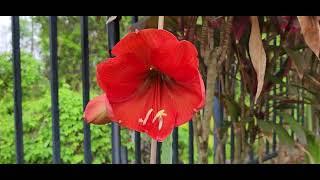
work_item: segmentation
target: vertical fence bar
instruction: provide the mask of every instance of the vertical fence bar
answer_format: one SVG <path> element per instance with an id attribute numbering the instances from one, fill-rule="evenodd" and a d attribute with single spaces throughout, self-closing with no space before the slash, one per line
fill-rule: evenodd
<path id="1" fill-rule="evenodd" d="M 284 94 L 283 79 L 282 77 L 280 85 L 280 95 L 283 96 Z M 284 61 L 283 57 L 280 57 L 280 68 L 283 67 L 283 63 Z M 283 122 L 283 116 L 281 115 L 279 115 L 280 120 L 280 124 L 284 123 Z"/>
<path id="2" fill-rule="evenodd" d="M 276 134 L 274 130 L 273 134 L 272 147 L 272 151 L 273 153 L 276 152 L 277 143 Z M 273 115 L 272 119 L 273 123 L 276 123 L 277 114 L 275 110 L 273 110 Z M 273 101 L 273 105 L 275 108 L 276 103 L 274 99 Z M 276 93 L 276 89 L 274 89 L 274 96 Z"/>
<path id="3" fill-rule="evenodd" d="M 134 136 L 135 150 L 135 163 L 137 164 L 141 164 L 141 136 L 139 132 L 134 132 Z"/>
<path id="4" fill-rule="evenodd" d="M 192 120 L 188 122 L 189 126 L 189 130 L 188 133 L 189 137 L 188 148 L 188 154 L 189 164 L 194 164 L 194 133 L 193 120 Z M 184 29 L 185 24 L 184 19 L 184 18 L 182 15 L 181 18 L 182 16 L 181 21 L 181 29 Z"/>
<path id="5" fill-rule="evenodd" d="M 265 121 L 269 121 L 269 107 L 270 109 L 268 99 L 269 97 L 269 93 L 268 93 L 265 99 L 266 103 L 265 101 L 265 113 L 266 111 L 265 116 Z M 270 152 L 270 144 L 268 140 L 266 140 L 265 149 L 265 153 L 267 156 Z"/>
<path id="6" fill-rule="evenodd" d="M 14 87 L 14 105 L 15 133 L 16 155 L 16 164 L 20 164 L 24 163 L 23 154 L 23 134 L 22 113 L 22 97 L 21 78 L 21 74 L 20 53 L 20 33 L 19 20 L 19 16 L 12 16 L 12 45 L 13 61 L 13 65 Z"/>
<path id="7" fill-rule="evenodd" d="M 189 150 L 188 148 L 189 152 L 188 152 L 189 154 L 189 164 L 194 164 L 194 140 L 193 127 L 193 123 L 191 120 L 189 123 Z"/>
<path id="8" fill-rule="evenodd" d="M 138 23 L 138 16 L 132 16 L 132 24 L 136 23 L 137 21 Z"/>
<path id="9" fill-rule="evenodd" d="M 235 140 L 234 136 L 235 136 L 234 132 L 234 128 L 233 123 L 234 122 L 237 120 L 230 117 L 230 148 L 230 164 L 233 164 L 234 158 L 234 152 Z M 237 89 L 240 90 L 238 85 L 238 81 L 235 79 L 230 78 L 232 79 L 232 83 L 231 88 L 232 99 L 235 99 L 235 96 Z M 235 77 L 237 73 L 237 68 L 235 65 L 231 72 Z"/>
<path id="10" fill-rule="evenodd" d="M 289 82 L 290 70 L 286 77 L 286 95 L 287 99 L 289 96 L 289 89 L 288 91 L 289 87 Z M 294 116 L 294 108 L 290 108 L 290 113 L 293 118 Z M 293 136 L 293 130 L 290 135 Z"/>
<path id="11" fill-rule="evenodd" d="M 140 133 L 135 131 L 134 134 L 135 151 L 135 163 L 137 164 L 141 164 L 141 137 Z M 138 16 L 132 16 L 132 24 L 136 23 L 137 21 L 138 23 Z"/>
<path id="12" fill-rule="evenodd" d="M 277 112 L 275 110 L 276 104 L 276 100 L 273 99 L 272 105 L 273 105 L 272 121 L 274 123 L 276 123 L 277 116 Z M 277 142 L 276 135 L 275 131 L 273 131 L 272 146 L 272 151 L 273 153 L 276 152 Z M 276 96 L 277 94 L 277 87 L 275 83 L 275 86 L 273 88 L 273 96 Z M 277 68 L 277 60 L 279 59 L 274 60 L 276 61 L 273 68 L 274 68 L 274 72 L 276 72 Z M 276 45 L 276 41 L 275 40 L 274 45 Z"/>
<path id="13" fill-rule="evenodd" d="M 156 159 L 156 164 L 161 164 L 161 149 L 162 143 L 161 142 L 157 142 L 157 146 Z"/>
<path id="14" fill-rule="evenodd" d="M 230 159 L 231 165 L 234 161 L 234 157 L 235 147 L 235 139 L 234 128 L 233 124 L 231 124 L 230 135 Z"/>
<path id="15" fill-rule="evenodd" d="M 218 85 L 214 88 L 218 91 L 218 97 L 216 96 L 214 96 L 213 108 L 214 122 L 214 139 L 213 137 L 214 143 L 214 160 L 216 156 L 216 154 L 217 147 L 220 143 L 220 137 L 219 132 L 222 127 L 223 127 L 223 123 L 224 115 L 223 117 L 224 112 L 223 107 L 220 101 L 221 93 L 221 83 L 218 79 L 217 84 Z M 223 155 L 223 162 L 225 159 L 225 149 L 226 148 L 222 147 Z"/>
<path id="16" fill-rule="evenodd" d="M 125 147 L 121 147 L 121 164 L 128 164 L 128 155 L 127 148 Z"/>
<path id="17" fill-rule="evenodd" d="M 272 102 L 272 107 L 273 105 L 272 109 L 273 113 L 272 114 L 272 122 L 275 123 L 276 123 L 277 115 L 276 110 L 275 112 L 276 100 L 273 99 Z M 277 143 L 276 139 L 276 135 L 275 131 L 273 131 L 272 144 L 272 152 L 275 153 L 276 149 L 276 143 Z M 277 86 L 276 83 L 272 90 L 272 95 L 275 96 L 276 96 L 277 92 Z M 277 63 L 278 59 L 275 59 L 274 68 L 273 66 L 273 71 L 276 72 L 277 70 Z M 276 48 L 277 46 L 277 39 L 274 39 L 273 44 Z"/>
<path id="18" fill-rule="evenodd" d="M 253 144 L 251 144 L 251 135 L 252 134 L 248 133 L 248 144 L 252 146 L 249 146 L 249 154 L 248 152 L 249 157 L 249 161 L 254 161 L 254 155 Z M 253 112 L 254 112 L 254 97 L 252 96 L 250 96 L 250 111 Z M 255 123 L 251 121 L 250 124 L 251 123 Z M 250 125 L 249 123 L 249 128 L 250 126 Z M 253 121 L 253 118 L 252 119 Z"/>
<path id="19" fill-rule="evenodd" d="M 304 94 L 304 89 L 302 89 L 301 92 L 301 122 L 302 126 L 306 127 L 304 122 L 305 120 L 305 116 L 304 118 L 305 112 L 305 108 L 304 99 L 305 101 Z M 302 79 L 302 88 L 304 85 L 304 83 Z"/>
<path id="20" fill-rule="evenodd" d="M 301 105 L 302 105 L 300 101 L 301 99 L 301 89 L 299 88 L 297 88 L 297 91 L 298 99 L 296 111 L 297 113 L 296 121 L 301 124 L 301 120 L 300 122 L 301 118 L 300 120 L 301 114 Z M 299 80 L 298 77 L 297 79 Z"/>
<path id="21" fill-rule="evenodd" d="M 172 164 L 177 164 L 179 162 L 178 145 L 178 128 L 176 128 L 178 127 L 174 128 L 172 135 Z"/>
<path id="22" fill-rule="evenodd" d="M 52 121 L 52 130 L 53 150 L 53 163 L 55 164 L 59 164 L 60 162 L 60 149 L 59 118 L 59 110 L 58 89 L 58 69 L 57 48 L 57 16 L 50 16 L 49 19 L 50 42 L 50 65 L 51 69 L 50 73 L 51 77 L 50 76 L 51 94 L 51 99 Z"/>
<path id="23" fill-rule="evenodd" d="M 297 93 L 298 97 L 297 108 L 296 107 L 297 118 L 296 119 L 299 124 L 300 122 L 300 101 L 299 103 L 300 99 L 300 90 L 301 89 L 297 88 Z"/>
<path id="24" fill-rule="evenodd" d="M 81 16 L 80 18 L 81 32 L 81 37 L 82 57 L 82 79 L 83 99 L 83 110 L 85 110 L 85 108 L 88 102 L 89 102 L 90 94 L 89 69 L 89 61 L 88 32 L 88 16 Z M 90 133 L 90 125 L 83 121 L 84 142 L 84 163 L 89 164 L 92 162 L 91 146 Z"/>
<path id="25" fill-rule="evenodd" d="M 118 124 L 114 123 L 112 123 L 112 163 L 115 164 L 120 164 L 121 162 L 120 145 L 121 147 L 120 136 L 120 128 Z"/>
<path id="26" fill-rule="evenodd" d="M 112 142 L 112 163 L 115 164 L 120 164 L 121 162 L 121 143 L 120 130 L 120 126 L 116 123 L 112 122 L 112 130 L 111 134 Z M 112 49 L 119 40 L 120 39 L 120 35 L 119 22 L 120 18 L 118 15 L 117 18 L 114 20 L 108 23 L 107 27 L 108 35 L 108 45 L 110 58 L 112 56 L 111 51 Z"/>

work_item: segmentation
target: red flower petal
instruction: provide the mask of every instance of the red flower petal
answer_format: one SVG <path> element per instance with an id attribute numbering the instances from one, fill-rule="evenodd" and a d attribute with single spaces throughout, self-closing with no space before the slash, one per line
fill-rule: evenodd
<path id="1" fill-rule="evenodd" d="M 149 69 L 145 64 L 137 59 L 134 54 L 126 54 L 113 58 L 111 58 L 102 62 L 97 65 L 97 81 L 99 85 L 108 95 L 109 100 L 114 102 L 117 101 L 123 101 L 130 97 L 144 81 Z"/>
<path id="2" fill-rule="evenodd" d="M 204 106 L 204 85 L 200 73 L 198 73 L 198 78 L 191 82 L 185 84 L 181 83 L 179 84 L 174 83 L 170 84 L 161 82 L 160 80 L 152 82 L 148 85 L 144 86 L 145 90 L 135 94 L 130 100 L 124 102 L 116 103 L 111 102 L 116 119 L 113 121 L 120 123 L 121 125 L 134 130 L 147 133 L 149 136 L 158 141 L 162 141 L 169 136 L 175 126 L 177 126 L 187 122 L 191 119 L 194 113 Z M 163 119 L 162 125 L 158 124 L 160 123 L 159 117 L 154 123 L 152 121 L 156 114 L 163 109 L 166 115 L 162 117 Z M 139 119 L 143 120 L 147 123 L 139 122 Z M 151 111 L 149 116 L 147 111 Z"/>
<path id="3" fill-rule="evenodd" d="M 176 43 L 168 42 L 159 48 L 154 50 L 152 53 L 151 60 L 152 65 L 156 67 L 160 71 L 165 74 L 177 81 L 184 81 L 182 82 L 193 80 L 198 77 L 198 71 L 199 63 L 197 57 L 197 51 L 193 44 L 187 41 L 181 41 Z"/>
<path id="4" fill-rule="evenodd" d="M 164 96 L 169 98 L 166 101 L 167 103 L 172 105 L 172 107 L 176 110 L 178 115 L 176 119 L 175 126 L 179 126 L 191 120 L 194 114 L 204 107 L 205 101 L 205 87 L 200 72 L 198 72 L 198 79 L 195 79 L 194 81 L 187 84 L 181 84 L 172 89 L 168 89 L 167 93 L 168 94 Z"/>
<path id="5" fill-rule="evenodd" d="M 130 100 L 118 103 L 111 103 L 116 118 L 114 121 L 119 123 L 122 126 L 141 132 L 147 133 L 150 137 L 159 141 L 163 140 L 171 133 L 175 123 L 175 116 L 174 112 L 170 112 L 164 111 L 168 114 L 164 119 L 163 128 L 162 126 L 159 132 L 159 121 L 151 122 L 159 110 L 164 107 L 165 101 L 161 100 L 161 95 L 160 95 L 163 90 L 163 88 L 158 81 L 151 83 L 146 87 L 144 91 L 140 91 L 133 96 Z M 145 120 L 145 123 L 142 122 Z"/>
<path id="6" fill-rule="evenodd" d="M 96 97 L 91 100 L 90 100 L 85 109 L 84 116 L 84 120 L 85 118 L 86 122 L 96 124 L 105 124 L 109 122 L 111 122 L 111 118 L 113 118 L 113 112 L 111 107 L 105 94 L 103 94 L 101 95 Z"/>
<path id="7" fill-rule="evenodd" d="M 141 60 L 148 60 L 150 57 L 151 50 L 157 48 L 163 44 L 168 41 L 173 41 L 178 42 L 177 38 L 171 33 L 165 30 L 153 29 L 145 29 L 143 30 L 129 33 L 114 46 L 112 50 L 112 54 L 116 56 L 122 55 L 128 53 L 133 53 Z"/>

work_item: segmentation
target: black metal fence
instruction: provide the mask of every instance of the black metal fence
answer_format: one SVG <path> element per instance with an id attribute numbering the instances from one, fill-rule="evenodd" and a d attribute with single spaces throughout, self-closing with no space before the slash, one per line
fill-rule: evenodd
<path id="1" fill-rule="evenodd" d="M 12 46 L 14 81 L 14 110 L 16 157 L 16 163 L 20 164 L 24 162 L 23 130 L 22 107 L 21 69 L 20 66 L 20 41 L 19 16 L 12 16 Z M 50 55 L 50 77 L 51 99 L 52 123 L 53 163 L 57 164 L 61 163 L 60 148 L 59 112 L 58 79 L 58 67 L 57 44 L 57 16 L 50 16 L 49 19 Z M 89 60 L 88 37 L 88 16 L 80 16 L 81 31 L 82 69 L 83 107 L 84 109 L 89 100 L 89 94 L 90 90 L 89 85 Z M 121 137 L 119 124 L 112 123 L 112 132 L 111 136 L 112 140 L 112 163 L 117 164 L 124 164 L 128 163 L 127 154 L 127 150 L 121 146 Z M 119 16 L 107 25 L 108 36 L 109 53 L 111 57 L 111 49 L 120 40 L 119 23 L 120 19 Z M 90 127 L 87 123 L 83 122 L 84 148 L 84 163 L 88 164 L 92 163 L 92 158 L 90 134 Z M 193 122 L 189 121 L 188 154 L 189 164 L 194 164 L 194 145 Z M 172 135 L 173 140 L 172 147 L 172 163 L 179 163 L 178 128 L 175 128 Z M 141 163 L 141 141 L 139 132 L 135 132 L 134 136 L 135 152 L 135 163 Z M 266 155 L 263 160 L 271 159 L 277 155 L 276 148 L 276 139 L 274 135 L 274 140 L 272 146 L 272 153 L 269 152 L 269 147 L 266 147 Z M 216 107 L 214 108 L 219 108 L 221 113 L 218 118 L 215 118 L 216 129 L 222 125 L 223 119 L 223 107 Z M 234 135 L 233 128 L 231 128 L 231 160 L 232 162 L 234 155 Z M 161 147 L 161 143 L 159 143 L 157 153 L 157 163 L 160 163 Z M 132 22 L 134 23 L 138 21 L 138 16 L 132 16 Z M 251 158 L 250 163 L 258 163 L 257 159 Z M 214 136 L 215 145 L 217 140 Z"/>

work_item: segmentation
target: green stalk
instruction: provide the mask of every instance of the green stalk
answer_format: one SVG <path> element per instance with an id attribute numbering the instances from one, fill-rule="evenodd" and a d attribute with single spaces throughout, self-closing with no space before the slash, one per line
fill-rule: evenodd
<path id="1" fill-rule="evenodd" d="M 163 164 L 172 164 L 172 135 L 170 135 L 162 144 L 161 162 Z"/>

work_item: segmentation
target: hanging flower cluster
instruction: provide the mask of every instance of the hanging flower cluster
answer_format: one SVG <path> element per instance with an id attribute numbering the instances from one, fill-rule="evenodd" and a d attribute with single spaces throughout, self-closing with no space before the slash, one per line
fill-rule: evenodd
<path id="1" fill-rule="evenodd" d="M 112 48 L 112 53 L 115 57 L 105 60 L 98 64 L 96 73 L 98 85 L 105 93 L 91 100 L 86 107 L 84 117 L 88 123 L 99 124 L 104 124 L 112 121 L 130 129 L 145 133 L 157 141 L 163 141 L 172 131 L 174 127 L 181 125 L 191 120 L 194 113 L 201 109 L 204 105 L 205 94 L 204 84 L 200 73 L 198 69 L 199 65 L 197 55 L 197 51 L 193 44 L 185 40 L 180 41 L 172 34 L 166 30 L 152 29 L 145 29 L 140 31 L 129 33 Z"/>

